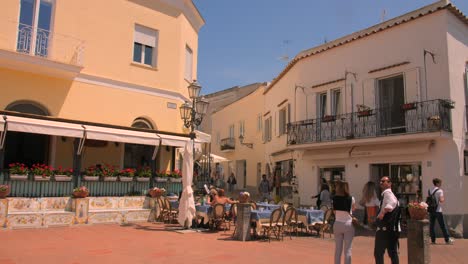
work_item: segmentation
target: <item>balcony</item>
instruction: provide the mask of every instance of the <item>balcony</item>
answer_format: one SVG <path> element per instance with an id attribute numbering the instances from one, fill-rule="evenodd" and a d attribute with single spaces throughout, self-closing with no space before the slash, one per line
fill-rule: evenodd
<path id="1" fill-rule="evenodd" d="M 225 139 L 221 139 L 220 144 L 220 150 L 223 151 L 230 151 L 235 150 L 235 139 L 233 138 L 223 138 Z"/>
<path id="2" fill-rule="evenodd" d="M 84 47 L 84 41 L 52 31 L 48 31 L 40 28 L 34 27 L 16 22 L 10 22 L 0 21 L 1 28 L 0 35 L 0 67 L 3 67 L 15 70 L 19 70 L 55 76 L 69 76 L 73 77 L 81 71 L 83 63 Z"/>
<path id="3" fill-rule="evenodd" d="M 367 138 L 382 137 L 392 135 L 423 133 L 442 131 L 451 132 L 451 110 L 454 106 L 454 102 L 447 100 L 438 99 L 428 101 L 407 103 L 400 106 L 394 106 L 389 108 L 369 109 L 357 112 L 334 116 L 325 116 L 321 118 L 304 120 L 288 124 L 288 134 L 287 145 L 305 144 Z"/>

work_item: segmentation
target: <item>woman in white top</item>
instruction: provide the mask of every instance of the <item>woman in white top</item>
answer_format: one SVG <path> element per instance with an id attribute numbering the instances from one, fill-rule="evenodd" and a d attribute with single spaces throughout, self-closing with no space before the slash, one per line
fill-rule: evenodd
<path id="1" fill-rule="evenodd" d="M 354 228 L 352 224 L 352 213 L 355 209 L 355 202 L 354 197 L 350 196 L 349 191 L 349 186 L 347 182 L 341 181 L 337 181 L 335 184 L 335 195 L 333 198 L 333 208 L 335 215 L 335 222 L 333 228 L 335 240 L 335 264 L 341 264 L 341 257 L 343 250 L 343 243 L 344 245 L 344 258 L 346 264 L 351 264 L 351 259 L 352 241 L 354 237 L 355 232 Z"/>

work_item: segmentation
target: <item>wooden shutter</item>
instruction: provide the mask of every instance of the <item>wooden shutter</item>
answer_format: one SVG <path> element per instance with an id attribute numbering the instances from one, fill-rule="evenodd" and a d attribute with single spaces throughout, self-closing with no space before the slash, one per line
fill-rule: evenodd
<path id="1" fill-rule="evenodd" d="M 363 95 L 363 104 L 371 108 L 376 108 L 375 97 L 375 88 L 376 90 L 375 83 L 375 79 L 366 79 L 368 80 L 364 80 L 362 85 L 363 85 L 362 91 Z"/>
<path id="2" fill-rule="evenodd" d="M 419 69 L 417 68 L 411 70 L 407 72 L 405 72 L 405 102 L 416 102 L 420 101 L 420 96 L 419 94 L 420 90 L 419 73 Z"/>

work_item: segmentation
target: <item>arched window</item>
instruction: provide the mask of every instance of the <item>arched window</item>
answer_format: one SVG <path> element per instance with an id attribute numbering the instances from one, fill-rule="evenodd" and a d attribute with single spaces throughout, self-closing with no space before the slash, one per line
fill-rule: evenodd
<path id="1" fill-rule="evenodd" d="M 5 164 L 7 165 L 14 162 L 22 162 L 29 166 L 35 163 L 41 163 L 48 164 L 49 154 L 49 148 L 50 136 L 37 134 L 18 132 L 8 131 L 5 144 Z M 47 116 L 49 115 L 48 111 L 38 103 L 32 102 L 21 101 L 19 102 L 15 102 L 7 106 L 6 110 L 38 115 Z"/>
<path id="2" fill-rule="evenodd" d="M 154 147 L 147 145 L 129 144 L 125 144 L 124 161 L 124 168 L 137 168 L 141 166 L 149 166 L 151 161 L 152 156 Z M 151 122 L 144 118 L 137 118 L 132 122 L 132 127 L 136 128 L 147 129 L 153 129 Z"/>

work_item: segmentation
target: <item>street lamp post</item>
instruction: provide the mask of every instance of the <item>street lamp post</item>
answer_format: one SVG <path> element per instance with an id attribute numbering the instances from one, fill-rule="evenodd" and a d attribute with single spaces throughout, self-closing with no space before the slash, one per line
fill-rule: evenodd
<path id="1" fill-rule="evenodd" d="M 195 139 L 195 134 L 194 132 L 195 128 L 199 126 L 202 122 L 205 114 L 206 114 L 209 103 L 202 97 L 199 96 L 201 89 L 200 85 L 195 79 L 188 87 L 189 96 L 192 101 L 191 104 L 188 102 L 186 102 L 180 106 L 180 113 L 181 117 L 184 122 L 184 126 L 190 129 L 190 137 L 192 140 Z"/>

